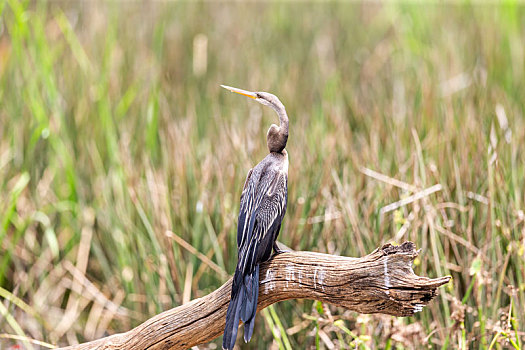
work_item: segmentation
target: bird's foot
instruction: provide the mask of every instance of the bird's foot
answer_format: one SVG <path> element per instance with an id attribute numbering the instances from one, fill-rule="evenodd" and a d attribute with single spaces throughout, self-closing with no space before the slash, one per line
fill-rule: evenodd
<path id="1" fill-rule="evenodd" d="M 274 256 L 283 253 L 288 252 L 292 252 L 292 250 L 290 249 L 283 249 L 279 247 L 278 243 L 276 242 L 274 242 L 273 247 L 274 254 L 271 256 Z M 280 244 L 287 248 L 289 248 L 280 243 L 279 244 Z"/>
<path id="2" fill-rule="evenodd" d="M 281 254 L 287 252 L 291 252 L 290 250 L 276 249 L 274 248 L 273 256 Z"/>

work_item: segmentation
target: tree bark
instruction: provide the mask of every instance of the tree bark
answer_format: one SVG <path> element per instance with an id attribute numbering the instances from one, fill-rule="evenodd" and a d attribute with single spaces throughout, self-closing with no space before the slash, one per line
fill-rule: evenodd
<path id="1" fill-rule="evenodd" d="M 450 276 L 431 279 L 415 275 L 412 269 L 412 262 L 418 254 L 413 242 L 406 242 L 400 246 L 385 245 L 368 255 L 361 258 L 353 258 L 309 252 L 288 252 L 277 255 L 261 265 L 258 311 L 274 303 L 289 299 L 313 299 L 339 306 L 361 313 L 379 313 L 397 316 L 410 316 L 419 311 L 436 296 L 436 289 L 450 280 Z M 153 317 L 130 331 L 67 348 L 68 349 L 186 349 L 212 340 L 223 333 L 226 313 L 230 297 L 232 278 L 223 285 L 208 295 L 162 313 Z"/>

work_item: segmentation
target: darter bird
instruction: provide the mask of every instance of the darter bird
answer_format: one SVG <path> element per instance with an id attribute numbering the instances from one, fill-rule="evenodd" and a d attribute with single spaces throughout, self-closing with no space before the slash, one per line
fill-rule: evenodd
<path id="1" fill-rule="evenodd" d="M 288 137 L 289 122 L 285 107 L 277 97 L 267 92 L 251 92 L 227 86 L 221 85 L 225 89 L 251 98 L 262 104 L 270 107 L 278 114 L 280 125 L 271 124 L 267 134 L 267 144 L 269 153 L 262 161 L 249 171 L 241 195 L 237 234 L 238 260 L 232 284 L 231 297 L 227 312 L 225 329 L 223 337 L 223 349 L 234 349 L 240 319 L 244 324 L 244 339 L 246 343 L 250 340 L 253 333 L 257 305 L 259 285 L 259 267 L 261 263 L 269 259 L 273 248 L 276 254 L 282 252 L 277 246 L 276 241 L 287 206 L 287 189 L 288 155 L 285 149 Z"/>

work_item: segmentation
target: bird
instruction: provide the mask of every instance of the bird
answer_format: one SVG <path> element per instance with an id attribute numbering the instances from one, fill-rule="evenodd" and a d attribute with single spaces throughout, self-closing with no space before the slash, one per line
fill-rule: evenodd
<path id="1" fill-rule="evenodd" d="M 260 103 L 273 109 L 279 117 L 280 125 L 272 124 L 267 133 L 267 145 L 269 153 L 266 157 L 248 172 L 241 194 L 237 233 L 238 261 L 233 279 L 230 302 L 228 307 L 222 345 L 223 349 L 234 349 L 240 320 L 244 323 L 244 339 L 247 343 L 252 337 L 257 306 L 259 283 L 259 272 L 261 263 L 270 259 L 273 247 L 275 254 L 285 252 L 277 246 L 276 242 L 287 207 L 288 154 L 285 148 L 288 140 L 289 120 L 284 105 L 275 95 L 265 92 L 253 92 L 222 85 L 220 86 L 232 92 L 251 98 Z"/>

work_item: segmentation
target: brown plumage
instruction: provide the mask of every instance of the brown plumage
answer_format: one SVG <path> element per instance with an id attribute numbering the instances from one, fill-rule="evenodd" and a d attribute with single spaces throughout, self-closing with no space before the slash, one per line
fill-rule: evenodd
<path id="1" fill-rule="evenodd" d="M 282 220 L 286 212 L 287 194 L 288 153 L 285 149 L 288 137 L 288 118 L 284 106 L 276 96 L 265 92 L 251 92 L 234 88 L 222 86 L 229 90 L 254 99 L 262 104 L 269 106 L 277 112 L 280 122 L 280 126 L 272 124 L 267 134 L 267 145 L 270 153 L 258 164 L 248 172 L 241 196 L 237 235 L 238 255 L 238 261 L 232 285 L 231 300 L 227 312 L 225 329 L 223 339 L 223 349 L 233 349 L 238 331 L 239 321 L 243 321 L 245 325 L 244 339 L 247 343 L 252 337 L 257 304 L 259 281 L 259 264 L 269 259 L 273 248 L 276 253 L 280 252 L 275 242 L 280 229 Z"/>

